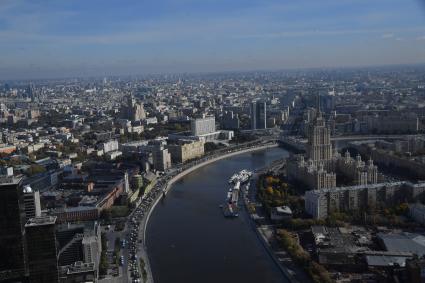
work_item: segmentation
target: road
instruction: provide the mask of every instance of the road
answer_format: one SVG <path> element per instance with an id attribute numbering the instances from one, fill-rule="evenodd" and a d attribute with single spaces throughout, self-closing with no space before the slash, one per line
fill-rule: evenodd
<path id="1" fill-rule="evenodd" d="M 350 136 L 332 136 L 331 139 L 333 141 L 347 141 L 366 140 L 385 139 L 400 139 L 410 135 L 352 135 Z"/>

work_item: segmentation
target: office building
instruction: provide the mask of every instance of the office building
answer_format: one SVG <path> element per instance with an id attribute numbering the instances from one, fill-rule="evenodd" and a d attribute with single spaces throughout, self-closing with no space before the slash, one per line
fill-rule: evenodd
<path id="1" fill-rule="evenodd" d="M 233 111 L 225 111 L 222 116 L 222 121 L 221 125 L 222 129 L 231 130 L 238 130 L 240 126 L 240 121 L 238 116 L 236 113 L 235 115 Z"/>
<path id="2" fill-rule="evenodd" d="M 28 274 L 26 257 L 25 224 L 25 215 L 23 191 L 19 180 L 12 177 L 5 177 L 0 179 L 0 253 L 0 282 L 7 281 L 13 282 L 14 280 L 18 281 L 23 279 Z"/>
<path id="3" fill-rule="evenodd" d="M 366 117 L 367 126 L 370 133 L 383 134 L 414 134 L 418 132 L 420 128 L 420 120 L 416 113 L 396 113 L 398 112 L 386 115 L 382 115 L 378 116 L 377 115 L 371 116 Z"/>
<path id="4" fill-rule="evenodd" d="M 27 221 L 32 218 L 39 217 L 41 216 L 41 212 L 40 195 L 38 191 L 33 191 L 29 185 L 25 185 L 23 189 L 24 195 L 23 193 L 24 199 L 24 206 L 26 218 L 26 222 Z"/>
<path id="5" fill-rule="evenodd" d="M 250 111 L 251 113 L 251 128 L 252 130 L 261 129 L 266 129 L 267 127 L 267 113 L 266 102 L 261 100 L 257 100 L 252 102 Z"/>
<path id="6" fill-rule="evenodd" d="M 174 163 L 183 163 L 189 160 L 202 157 L 204 154 L 204 144 L 206 144 L 202 141 L 189 141 L 185 142 L 181 142 L 180 144 L 174 145 L 169 145 L 168 149 L 171 155 L 171 158 Z"/>
<path id="7" fill-rule="evenodd" d="M 110 141 L 102 143 L 100 146 L 104 153 L 112 152 L 114 151 L 118 151 L 119 147 L 119 144 L 117 140 L 110 140 Z"/>
<path id="8" fill-rule="evenodd" d="M 58 270 L 57 247 L 55 227 L 56 217 L 52 216 L 47 216 L 43 217 L 38 217 L 30 219 L 26 224 L 25 227 L 28 251 L 29 280 L 31 283 L 58 282 Z"/>
<path id="9" fill-rule="evenodd" d="M 200 136 L 215 133 L 216 131 L 215 121 L 215 117 L 213 116 L 204 116 L 204 117 L 191 120 L 191 131 L 193 136 Z"/>
<path id="10" fill-rule="evenodd" d="M 13 176 L 14 174 L 14 172 L 13 167 L 6 167 L 0 166 L 0 177 L 1 175 L 6 176 Z"/>
<path id="11" fill-rule="evenodd" d="M 98 269 L 102 247 L 101 246 L 101 232 L 100 225 L 96 222 L 86 222 L 83 224 L 61 224 L 57 226 L 57 230 L 58 254 L 58 258 L 59 266 L 71 266 L 79 262 L 87 264 L 91 263 L 94 265 L 95 275 L 97 276 Z"/>
<path id="12" fill-rule="evenodd" d="M 89 282 L 97 282 L 97 268 L 94 262 L 88 263 L 84 263 L 80 261 L 73 264 L 68 265 L 60 267 L 60 282 L 63 283 Z"/>
<path id="13" fill-rule="evenodd" d="M 157 148 L 156 146 L 152 152 L 153 158 L 153 166 L 155 170 L 161 171 L 165 171 L 169 168 L 171 167 L 171 156 L 167 149 L 162 146 L 158 146 Z"/>

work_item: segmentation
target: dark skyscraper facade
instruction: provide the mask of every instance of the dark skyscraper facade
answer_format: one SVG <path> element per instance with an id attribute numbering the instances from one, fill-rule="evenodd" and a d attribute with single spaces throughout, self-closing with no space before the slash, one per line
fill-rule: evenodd
<path id="1" fill-rule="evenodd" d="M 29 280 L 31 283 L 58 282 L 58 269 L 57 250 L 55 226 L 56 217 L 50 216 L 46 216 L 42 217 L 38 217 L 30 219 L 25 226 L 26 236 L 28 243 L 28 256 L 29 276 Z"/>
<path id="2" fill-rule="evenodd" d="M 267 117 L 266 102 L 264 101 L 259 100 L 257 101 L 253 101 L 251 104 L 251 129 L 255 130 L 258 129 L 266 129 L 267 127 Z"/>
<path id="3" fill-rule="evenodd" d="M 19 180 L 12 178 L 2 178 L 0 181 L 0 252 L 0 282 L 14 282 L 22 280 L 28 273 L 26 267 L 26 260 L 25 231 L 24 227 L 25 223 L 25 215 L 23 193 Z"/>

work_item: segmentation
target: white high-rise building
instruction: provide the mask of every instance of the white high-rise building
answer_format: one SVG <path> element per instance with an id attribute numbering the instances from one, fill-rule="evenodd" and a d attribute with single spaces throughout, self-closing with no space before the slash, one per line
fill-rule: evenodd
<path id="1" fill-rule="evenodd" d="M 215 117 L 213 116 L 207 116 L 209 117 L 204 116 L 203 118 L 198 118 L 191 120 L 191 129 L 192 135 L 197 136 L 205 135 L 208 134 L 216 132 Z"/>
<path id="2" fill-rule="evenodd" d="M 129 180 L 128 172 L 126 171 L 124 175 L 124 192 L 127 193 L 130 191 L 130 187 Z"/>

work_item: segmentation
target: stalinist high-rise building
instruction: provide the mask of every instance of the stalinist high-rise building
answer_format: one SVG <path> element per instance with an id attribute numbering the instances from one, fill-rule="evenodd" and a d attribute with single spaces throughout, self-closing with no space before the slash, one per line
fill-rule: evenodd
<path id="1" fill-rule="evenodd" d="M 329 169 L 329 163 L 332 159 L 333 153 L 330 135 L 330 130 L 327 126 L 325 120 L 322 116 L 321 112 L 319 112 L 315 120 L 308 126 L 308 130 L 307 134 L 308 136 L 307 151 L 307 158 L 311 159 L 316 166 L 323 164 L 325 168 Z"/>
<path id="2" fill-rule="evenodd" d="M 307 131 L 307 135 L 306 156 L 299 156 L 297 160 L 290 160 L 287 164 L 287 173 L 289 178 L 297 180 L 305 184 L 311 189 L 329 189 L 336 188 L 336 173 L 344 175 L 347 179 L 351 181 L 353 185 L 361 185 L 376 184 L 378 181 L 378 171 L 372 160 L 367 163 L 362 161 L 359 154 L 354 160 L 347 151 L 344 157 L 336 151 L 334 151 L 331 141 L 330 129 L 326 124 L 326 122 L 320 111 L 319 111 L 316 117 L 308 124 Z"/>
<path id="3" fill-rule="evenodd" d="M 142 103 L 137 103 L 132 94 L 127 96 L 127 101 L 126 105 L 122 107 L 122 117 L 131 121 L 137 121 L 144 120 L 146 117 L 146 113 L 145 111 Z"/>
<path id="4" fill-rule="evenodd" d="M 336 187 L 336 174 L 331 170 L 333 167 L 333 153 L 330 135 L 330 130 L 327 126 L 325 120 L 319 110 L 315 119 L 308 125 L 307 134 L 308 140 L 306 148 L 306 154 L 307 162 L 303 156 L 296 162 L 289 162 L 287 168 L 289 177 L 300 181 L 307 184 L 310 188 L 315 189 L 333 188 Z"/>

